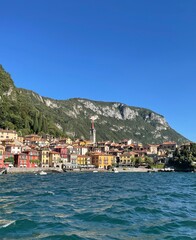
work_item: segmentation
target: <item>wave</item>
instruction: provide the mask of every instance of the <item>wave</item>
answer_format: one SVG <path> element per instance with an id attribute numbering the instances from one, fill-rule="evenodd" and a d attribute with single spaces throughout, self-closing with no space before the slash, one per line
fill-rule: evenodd
<path id="1" fill-rule="evenodd" d="M 14 220 L 12 221 L 11 221 L 1 226 L 0 227 L 1 228 L 6 228 L 11 225 L 14 224 L 15 224 L 16 221 Z"/>

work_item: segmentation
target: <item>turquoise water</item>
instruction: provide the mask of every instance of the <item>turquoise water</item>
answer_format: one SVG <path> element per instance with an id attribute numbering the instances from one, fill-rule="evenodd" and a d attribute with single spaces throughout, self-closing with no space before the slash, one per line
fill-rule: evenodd
<path id="1" fill-rule="evenodd" d="M 29 174 L 11 174 L 0 176 L 0 239 L 107 239 L 148 239 L 152 240 L 157 239 L 196 239 L 196 173 L 91 173 L 64 173 L 62 174 L 49 174 L 44 176 Z"/>

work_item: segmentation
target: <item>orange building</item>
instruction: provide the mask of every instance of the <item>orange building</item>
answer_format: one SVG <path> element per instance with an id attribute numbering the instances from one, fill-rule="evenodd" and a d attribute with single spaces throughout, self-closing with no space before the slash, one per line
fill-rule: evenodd
<path id="1" fill-rule="evenodd" d="M 77 165 L 80 167 L 87 167 L 91 165 L 92 161 L 90 156 L 86 155 L 78 155 L 77 158 Z"/>
<path id="2" fill-rule="evenodd" d="M 91 155 L 92 159 L 92 165 L 95 165 L 95 167 L 105 169 L 109 169 L 107 168 L 111 167 L 114 162 L 114 156 L 112 155 L 107 154 L 103 153 L 94 153 Z"/>

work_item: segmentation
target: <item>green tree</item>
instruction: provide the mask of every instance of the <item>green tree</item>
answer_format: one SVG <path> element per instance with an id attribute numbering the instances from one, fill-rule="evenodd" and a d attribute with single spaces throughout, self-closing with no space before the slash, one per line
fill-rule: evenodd
<path id="1" fill-rule="evenodd" d="M 131 166 L 135 166 L 135 157 L 131 157 L 130 161 L 131 159 Z"/>
<path id="2" fill-rule="evenodd" d="M 42 114 L 40 114 L 38 122 L 38 132 L 41 132 L 42 130 L 43 119 Z"/>
<path id="3" fill-rule="evenodd" d="M 146 156 L 145 158 L 145 162 L 147 166 L 151 167 L 153 165 L 154 161 L 151 157 Z"/>
<path id="4" fill-rule="evenodd" d="M 142 162 L 142 158 L 140 157 L 136 157 L 135 160 L 135 167 L 139 167 L 140 166 Z"/>
<path id="5" fill-rule="evenodd" d="M 190 150 L 193 156 L 196 157 L 196 143 L 191 143 L 190 146 Z"/>
<path id="6" fill-rule="evenodd" d="M 180 149 L 176 149 L 174 152 L 173 156 L 169 161 L 168 163 L 178 169 L 183 170 L 189 170 L 193 169 L 193 162 L 194 158 L 192 152 L 190 150 L 189 146 L 184 146 Z"/>
<path id="7" fill-rule="evenodd" d="M 35 115 L 34 126 L 33 124 L 33 129 L 35 133 L 38 133 L 38 118 L 37 114 L 38 116 L 37 112 Z"/>
<path id="8" fill-rule="evenodd" d="M 42 120 L 42 131 L 45 133 L 47 133 L 48 129 L 47 122 L 45 117 L 43 117 Z"/>

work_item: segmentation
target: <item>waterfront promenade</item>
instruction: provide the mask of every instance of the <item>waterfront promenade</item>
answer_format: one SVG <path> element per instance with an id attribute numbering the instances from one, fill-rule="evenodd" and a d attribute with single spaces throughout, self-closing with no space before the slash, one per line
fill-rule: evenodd
<path id="1" fill-rule="evenodd" d="M 7 171 L 8 174 L 15 173 L 36 173 L 42 171 L 51 172 L 55 172 L 59 173 L 63 172 L 63 170 L 59 168 L 54 168 L 52 167 L 48 168 L 44 167 L 28 168 L 21 168 L 11 167 L 13 168 L 8 168 Z M 123 168 L 119 167 L 118 169 L 117 167 L 118 172 L 147 172 L 152 171 L 148 169 L 143 167 L 135 168 L 134 167 L 128 168 Z M 74 169 L 71 171 L 72 170 L 67 170 L 67 172 L 92 172 L 96 170 L 98 172 L 112 172 L 112 170 L 98 169 Z"/>
<path id="2" fill-rule="evenodd" d="M 47 168 L 43 167 L 29 168 L 21 168 L 11 167 L 13 168 L 8 168 L 7 171 L 8 174 L 13 173 L 35 173 L 43 171 L 50 172 L 63 172 L 63 170 L 58 168 Z"/>

